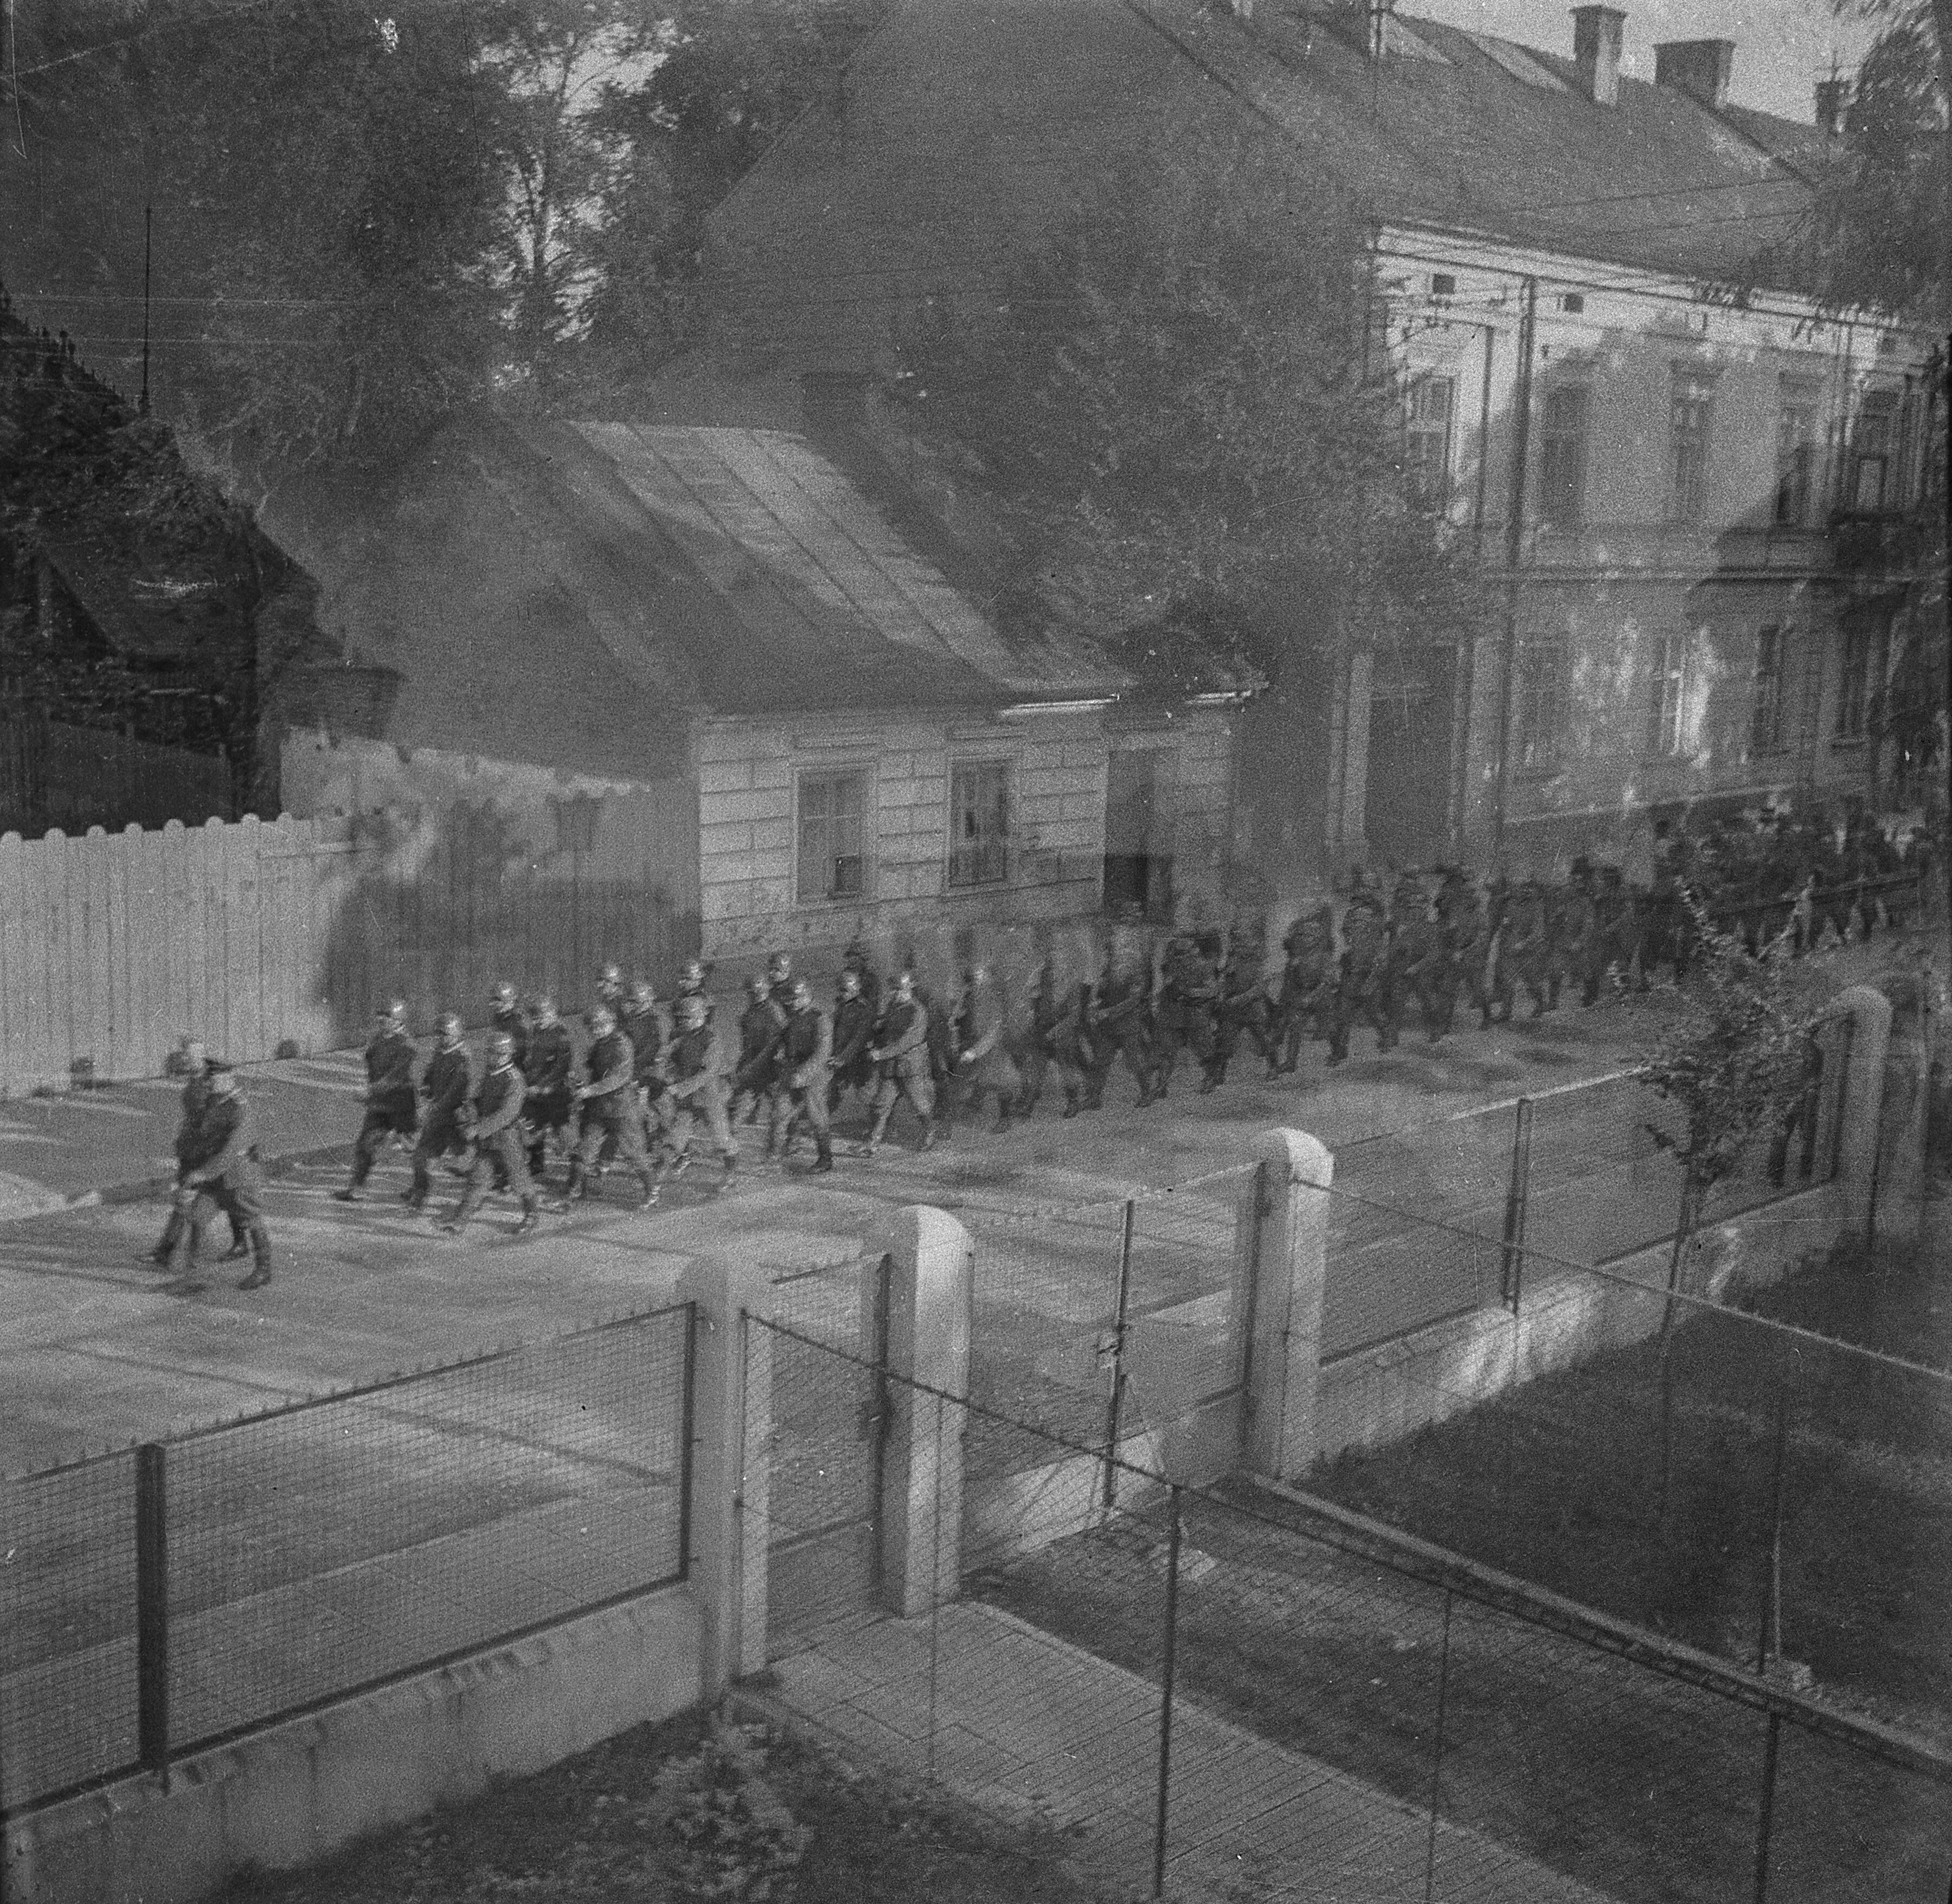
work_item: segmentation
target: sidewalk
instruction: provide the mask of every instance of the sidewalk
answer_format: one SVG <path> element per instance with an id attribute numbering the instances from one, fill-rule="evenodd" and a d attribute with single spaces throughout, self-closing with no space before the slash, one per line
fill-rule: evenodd
<path id="1" fill-rule="evenodd" d="M 1141 1897 L 1150 1894 L 1155 1838 L 1160 1694 L 1159 1687 L 982 1602 L 954 1602 L 931 1619 L 856 1618 L 821 1630 L 807 1649 L 774 1662 L 782 1702 L 857 1750 L 908 1772 L 931 1771 L 965 1799 L 1007 1816 L 1037 1815 L 1076 1841 L 1077 1856 Z M 1182 1694 L 1174 1702 L 1165 1894 L 1186 1904 L 1303 1897 L 1328 1904 L 1421 1904 L 1431 1846 L 1429 1815 L 1322 1762 L 1281 1748 L 1207 1712 Z M 1530 1904 L 1601 1904 L 1600 1894 L 1472 1831 L 1437 1820 L 1432 1893 L 1452 1904 L 1524 1898 Z"/>

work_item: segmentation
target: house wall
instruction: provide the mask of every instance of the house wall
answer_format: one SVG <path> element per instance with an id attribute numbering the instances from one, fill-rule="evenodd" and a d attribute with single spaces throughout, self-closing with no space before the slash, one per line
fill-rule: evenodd
<path id="1" fill-rule="evenodd" d="M 1109 758 L 1115 750 L 1155 752 L 1170 764 L 1159 777 L 1171 785 L 1169 827 L 1178 889 L 1217 897 L 1229 830 L 1234 723 L 1229 710 L 1209 707 L 1153 714 L 1090 710 L 949 722 L 924 716 L 765 723 L 729 719 L 704 723 L 695 741 L 702 951 L 720 961 L 759 956 L 772 949 L 839 949 L 858 934 L 890 955 L 932 936 L 1072 921 L 1099 909 L 1103 891 Z M 796 869 L 802 790 L 806 776 L 857 768 L 868 777 L 866 868 L 859 897 L 800 899 Z M 952 772 L 960 761 L 1008 763 L 1010 820 L 1006 879 L 962 889 L 949 883 Z"/>
<path id="2" fill-rule="evenodd" d="M 1511 760 L 1505 793 L 1505 856 L 1512 864 L 1547 866 L 1578 851 L 1630 855 L 1653 804 L 1723 796 L 1758 799 L 1798 786 L 1828 800 L 1866 788 L 1866 743 L 1836 730 L 1847 610 L 1887 578 L 1839 564 L 1830 527 L 1855 502 L 1851 433 L 1868 392 L 1886 390 L 1913 408 L 1903 451 L 1902 496 L 1916 496 L 1925 414 L 1917 340 L 1861 325 L 1825 323 L 1787 297 L 1763 296 L 1739 309 L 1688 283 L 1445 235 L 1400 233 L 1386 240 L 1381 281 L 1402 371 L 1453 380 L 1448 511 L 1457 533 L 1472 538 L 1494 579 L 1509 574 L 1513 477 L 1519 458 L 1521 336 L 1526 279 L 1537 290 L 1513 608 Z M 1495 852 L 1506 609 L 1500 600 L 1457 674 L 1458 720 L 1450 811 L 1428 845 L 1453 846 L 1482 862 Z M 1545 414 L 1551 392 L 1571 384 L 1588 391 L 1583 517 L 1572 530 L 1544 521 Z M 1713 392 L 1702 507 L 1697 522 L 1674 522 L 1672 402 L 1678 374 L 1701 377 Z M 1564 686 L 1550 758 L 1521 760 L 1528 642 L 1562 644 Z M 1799 523 L 1775 521 L 1782 414 L 1792 400 L 1814 413 L 1808 502 Z M 1784 630 L 1783 745 L 1760 752 L 1751 744 L 1758 631 Z M 1652 744 L 1653 711 L 1662 639 L 1685 637 L 1685 732 L 1672 752 Z M 1361 758 L 1367 696 L 1350 696 L 1347 758 Z M 1344 799 L 1340 844 L 1353 852 L 1364 845 L 1361 811 Z"/>

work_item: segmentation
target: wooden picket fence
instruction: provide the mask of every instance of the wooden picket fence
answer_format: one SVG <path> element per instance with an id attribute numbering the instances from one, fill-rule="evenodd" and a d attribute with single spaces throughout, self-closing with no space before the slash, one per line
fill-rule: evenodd
<path id="1" fill-rule="evenodd" d="M 0 1095 L 162 1074 L 186 1035 L 236 1062 L 339 1048 L 360 1042 L 376 1002 L 397 993 L 424 1030 L 444 1008 L 479 1023 L 498 980 L 581 1002 L 604 961 L 666 981 L 697 946 L 695 806 L 686 812 L 679 789 L 607 796 L 582 845 L 526 843 L 490 813 L 393 814 L 164 827 L 158 830 L 0 836 Z"/>

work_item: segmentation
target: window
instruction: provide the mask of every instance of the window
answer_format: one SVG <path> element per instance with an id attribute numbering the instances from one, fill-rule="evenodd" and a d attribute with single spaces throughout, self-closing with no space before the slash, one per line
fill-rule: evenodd
<path id="1" fill-rule="evenodd" d="M 1750 735 L 1750 755 L 1757 757 L 1781 752 L 1784 747 L 1783 694 L 1785 631 L 1778 626 L 1762 627 L 1757 636 Z"/>
<path id="2" fill-rule="evenodd" d="M 859 769 L 803 774 L 799 778 L 797 898 L 802 903 L 862 896 L 865 889 L 865 822 L 868 774 Z"/>
<path id="3" fill-rule="evenodd" d="M 1583 313 L 1584 308 L 1584 294 L 1575 292 L 1569 292 L 1563 295 L 1560 302 L 1561 309 L 1566 313 L 1575 314 Z"/>
<path id="4" fill-rule="evenodd" d="M 1872 631 L 1867 624 L 1859 619 L 1845 630 L 1835 718 L 1835 737 L 1840 740 L 1860 739 L 1865 735 L 1872 649 Z"/>
<path id="5" fill-rule="evenodd" d="M 951 793 L 951 829 L 948 883 L 956 887 L 1003 881 L 1008 876 L 1009 789 L 1007 764 L 992 762 L 958 764 L 953 770 Z"/>
<path id="6" fill-rule="evenodd" d="M 1444 297 L 1455 295 L 1456 290 L 1456 278 L 1453 274 L 1435 273 L 1431 277 L 1431 291 L 1433 296 Z"/>
<path id="7" fill-rule="evenodd" d="M 1803 527 L 1808 521 L 1816 460 L 1816 408 L 1813 399 L 1785 392 L 1779 413 L 1777 474 L 1773 519 L 1778 526 Z"/>
<path id="8" fill-rule="evenodd" d="M 1710 379 L 1693 372 L 1678 372 L 1675 376 L 1671 410 L 1670 439 L 1671 465 L 1670 520 L 1678 523 L 1696 523 L 1702 520 L 1706 505 L 1706 477 L 1713 409 L 1713 385 Z"/>
<path id="9" fill-rule="evenodd" d="M 1522 768 L 1549 768 L 1559 760 L 1563 740 L 1566 655 L 1563 644 L 1556 641 L 1528 641 L 1521 645 L 1516 735 L 1516 764 Z"/>
<path id="10" fill-rule="evenodd" d="M 1852 438 L 1851 477 L 1847 506 L 1858 511 L 1875 511 L 1897 501 L 1894 455 L 1897 442 L 1897 399 L 1894 391 L 1872 391 L 1863 396 Z"/>
<path id="11" fill-rule="evenodd" d="M 1688 639 L 1685 633 L 1673 633 L 1660 638 L 1656 655 L 1650 719 L 1649 752 L 1657 755 L 1673 755 L 1681 752 L 1685 734 L 1685 710 Z"/>
<path id="12" fill-rule="evenodd" d="M 1450 376 L 1419 375 L 1409 386 L 1406 413 L 1406 471 L 1409 493 L 1415 500 L 1426 507 L 1442 508 L 1447 494 L 1455 380 Z"/>
<path id="13" fill-rule="evenodd" d="M 1564 529 L 1578 527 L 1583 517 L 1589 392 L 1584 386 L 1563 386 L 1549 390 L 1545 399 L 1541 435 L 1541 511 L 1546 524 Z"/>

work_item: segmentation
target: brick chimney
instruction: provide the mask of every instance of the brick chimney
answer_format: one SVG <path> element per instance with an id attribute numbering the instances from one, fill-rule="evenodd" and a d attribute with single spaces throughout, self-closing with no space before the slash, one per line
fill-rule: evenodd
<path id="1" fill-rule="evenodd" d="M 1725 104 L 1735 43 L 1724 39 L 1705 39 L 1656 44 L 1656 85 L 1687 93 L 1710 108 L 1719 109 Z"/>
<path id="2" fill-rule="evenodd" d="M 1625 15 L 1622 10 L 1605 5 L 1587 5 L 1572 8 L 1575 27 L 1574 55 L 1579 89 L 1591 102 L 1606 107 L 1616 106 Z"/>
<path id="3" fill-rule="evenodd" d="M 1844 128 L 1844 116 L 1850 91 L 1850 81 L 1835 75 L 1816 83 L 1815 121 L 1819 131 L 1826 138 L 1833 139 L 1841 136 Z"/>

